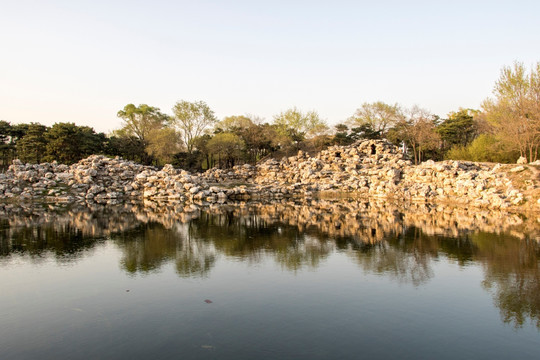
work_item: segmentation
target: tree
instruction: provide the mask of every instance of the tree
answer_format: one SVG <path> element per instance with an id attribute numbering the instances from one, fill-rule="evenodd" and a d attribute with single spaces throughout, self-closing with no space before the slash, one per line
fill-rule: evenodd
<path id="1" fill-rule="evenodd" d="M 276 127 L 262 122 L 261 118 L 251 115 L 231 116 L 225 118 L 216 125 L 215 133 L 228 132 L 235 134 L 243 140 L 245 144 L 244 160 L 249 162 L 254 163 L 275 149 L 274 142 L 277 138 Z"/>
<path id="2" fill-rule="evenodd" d="M 274 116 L 274 123 L 280 135 L 284 136 L 294 143 L 298 144 L 298 143 L 306 138 L 308 138 L 323 134 L 329 129 L 325 121 L 321 119 L 317 112 L 311 111 L 304 113 L 294 107 Z"/>
<path id="3" fill-rule="evenodd" d="M 117 136 L 115 131 L 113 135 L 108 137 L 105 144 L 104 143 L 105 149 L 104 150 L 107 155 L 118 156 L 122 157 L 122 158 L 140 163 L 144 163 L 148 156 L 140 139 L 134 136 L 129 137 L 127 136 Z"/>
<path id="4" fill-rule="evenodd" d="M 168 115 L 161 113 L 159 108 L 143 104 L 136 106 L 133 104 L 128 104 L 121 110 L 116 115 L 124 120 L 122 128 L 114 133 L 117 136 L 124 139 L 124 142 L 131 142 L 129 147 L 142 146 L 142 151 L 140 152 L 141 162 L 148 164 L 152 162 L 153 158 L 148 151 L 148 147 L 150 144 L 150 137 L 152 133 L 165 127 L 169 124 L 171 119 Z"/>
<path id="5" fill-rule="evenodd" d="M 414 158 L 415 164 L 419 164 L 423 160 L 425 152 L 429 150 L 433 150 L 437 148 L 441 139 L 436 131 L 436 117 L 430 114 L 425 110 L 415 106 L 407 111 L 408 115 L 406 119 L 400 120 L 388 134 L 390 139 L 397 143 L 403 142 L 412 149 Z"/>
<path id="6" fill-rule="evenodd" d="M 218 156 L 219 160 L 221 166 L 225 165 L 225 167 L 232 167 L 238 159 L 242 157 L 242 153 L 245 145 L 243 141 L 236 135 L 232 133 L 218 133 L 213 138 L 208 141 L 207 146 L 209 152 Z"/>
<path id="7" fill-rule="evenodd" d="M 519 151 L 520 155 L 527 157 L 529 161 L 535 161 L 538 156 L 538 151 L 540 144 L 540 61 L 528 73 L 522 63 L 515 62 L 513 67 L 504 67 L 493 91 L 495 98 L 486 100 L 482 105 L 486 118 L 496 129 L 501 139 L 512 148 Z"/>
<path id="8" fill-rule="evenodd" d="M 248 161 L 255 163 L 263 157 L 276 150 L 276 139 L 278 138 L 275 126 L 273 126 L 267 123 L 261 124 L 254 124 L 247 128 L 241 131 L 240 135 L 245 144 L 246 150 L 248 157 Z"/>
<path id="9" fill-rule="evenodd" d="M 372 103 L 365 103 L 348 119 L 348 123 L 353 127 L 359 127 L 368 125 L 374 132 L 378 132 L 381 136 L 385 136 L 389 129 L 393 127 L 396 124 L 404 119 L 404 115 L 402 109 L 398 104 L 390 105 L 380 101 Z"/>
<path id="10" fill-rule="evenodd" d="M 144 104 L 137 106 L 133 104 L 127 104 L 123 110 L 118 111 L 117 116 L 124 120 L 123 127 L 119 132 L 127 136 L 134 136 L 141 140 L 143 143 L 147 143 L 147 139 L 150 133 L 165 126 L 170 119 L 168 115 L 161 113 L 159 108 L 154 107 Z"/>
<path id="11" fill-rule="evenodd" d="M 193 139 L 194 148 L 196 148 L 200 158 L 201 169 L 210 169 L 213 165 L 213 160 L 210 152 L 207 146 L 209 141 L 212 139 L 212 136 L 208 134 L 203 135 Z"/>
<path id="12" fill-rule="evenodd" d="M 181 146 L 181 140 L 179 134 L 172 128 L 167 127 L 165 128 L 153 130 L 148 136 L 147 153 L 157 159 L 159 164 L 162 165 L 172 162 L 173 156 L 182 150 Z"/>
<path id="13" fill-rule="evenodd" d="M 247 129 L 255 124 L 253 122 L 250 118 L 246 116 L 241 115 L 239 116 L 229 116 L 224 118 L 223 120 L 216 124 L 216 129 L 219 129 L 224 132 L 230 132 L 237 133 L 243 130 Z"/>
<path id="14" fill-rule="evenodd" d="M 457 160 L 463 160 L 479 162 L 497 162 L 508 163 L 514 161 L 519 154 L 509 149 L 506 143 L 500 140 L 496 135 L 486 134 L 479 134 L 471 143 L 466 146 L 459 145 L 455 145 L 447 152 L 445 157 L 448 159 Z"/>
<path id="15" fill-rule="evenodd" d="M 6 121 L 2 120 L 0 123 L 0 144 L 1 162 L 1 166 L 4 167 L 8 166 L 12 159 L 14 147 L 13 143 L 11 143 L 12 127 L 10 123 Z"/>
<path id="16" fill-rule="evenodd" d="M 47 127 L 38 123 L 30 123 L 27 127 L 24 135 L 17 142 L 17 153 L 20 160 L 26 163 L 41 163 L 45 155 L 47 142 L 46 137 Z"/>
<path id="17" fill-rule="evenodd" d="M 56 123 L 45 133 L 46 147 L 46 160 L 51 161 L 56 160 L 62 163 L 69 164 L 76 162 L 87 156 L 94 154 L 102 153 L 104 149 L 105 138 L 104 134 L 96 134 L 93 128 L 84 126 L 80 127 L 72 123 Z"/>
<path id="18" fill-rule="evenodd" d="M 441 138 L 444 148 L 448 148 L 455 145 L 461 146 L 465 146 L 472 142 L 478 134 L 478 126 L 475 117 L 478 113 L 478 111 L 470 109 L 460 109 L 456 112 L 452 112 L 448 114 L 448 118 L 442 121 L 442 123 L 437 126 L 437 131 Z"/>
<path id="19" fill-rule="evenodd" d="M 177 102 L 173 108 L 174 116 L 173 122 L 175 126 L 180 132 L 182 138 L 187 148 L 188 153 L 192 153 L 194 148 L 193 140 L 197 137 L 201 136 L 206 129 L 217 122 L 217 120 L 213 112 L 206 103 L 202 101 L 196 102 L 188 102 L 183 100 L 178 102 Z"/>
<path id="20" fill-rule="evenodd" d="M 348 133 L 349 129 L 347 125 L 343 124 L 338 124 L 334 126 L 336 133 L 335 131 L 334 137 L 332 141 L 334 144 L 341 145 L 347 145 L 353 143 L 348 135 Z"/>

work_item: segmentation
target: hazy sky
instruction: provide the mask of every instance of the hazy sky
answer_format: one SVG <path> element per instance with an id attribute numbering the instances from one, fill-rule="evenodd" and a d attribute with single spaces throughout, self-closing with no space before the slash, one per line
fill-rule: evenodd
<path id="1" fill-rule="evenodd" d="M 410 106 L 417 104 L 442 117 L 460 107 L 479 108 L 482 100 L 489 96 L 503 66 L 520 60 L 528 67 L 540 60 L 540 1 L 312 1 L 162 1 L 0 0 L 0 119 L 15 123 L 36 121 L 48 125 L 58 122 L 73 122 L 106 132 L 121 127 L 121 121 L 115 114 L 128 103 L 153 105 L 170 114 L 176 100 L 205 101 L 219 117 L 249 113 L 271 120 L 273 115 L 294 106 L 304 111 L 315 110 L 332 125 L 344 121 L 364 102 L 382 101 Z"/>

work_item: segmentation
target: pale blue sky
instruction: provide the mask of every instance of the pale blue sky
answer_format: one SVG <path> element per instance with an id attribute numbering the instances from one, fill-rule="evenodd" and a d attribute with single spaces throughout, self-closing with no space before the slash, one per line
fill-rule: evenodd
<path id="1" fill-rule="evenodd" d="M 417 104 L 442 117 L 460 107 L 479 108 L 482 100 L 489 96 L 502 67 L 518 60 L 530 66 L 540 60 L 540 1 L 158 1 L 0 0 L 0 119 L 15 123 L 36 121 L 48 125 L 58 122 L 73 122 L 107 132 L 120 127 L 121 121 L 115 114 L 128 103 L 147 103 L 169 113 L 177 100 L 206 101 L 219 118 L 230 115 L 253 114 L 272 120 L 272 116 L 294 105 L 303 110 L 315 110 L 332 125 L 344 121 L 363 103 L 380 100 L 410 106 Z"/>

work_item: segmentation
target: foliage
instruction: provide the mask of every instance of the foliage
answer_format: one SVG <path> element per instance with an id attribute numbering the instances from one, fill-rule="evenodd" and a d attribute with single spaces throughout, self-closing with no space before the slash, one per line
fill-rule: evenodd
<path id="1" fill-rule="evenodd" d="M 125 159 L 133 161 L 140 163 L 144 163 L 148 157 L 148 155 L 145 151 L 145 147 L 140 139 L 134 136 L 118 136 L 114 133 L 109 137 L 104 145 L 104 150 L 106 154 L 114 156 L 119 156 Z"/>
<path id="2" fill-rule="evenodd" d="M 493 91 L 495 98 L 486 100 L 483 104 L 484 113 L 487 119 L 495 128 L 500 139 L 510 148 L 519 152 L 521 156 L 527 157 L 529 161 L 537 160 L 540 143 L 540 61 L 528 73 L 522 63 L 517 62 L 511 67 L 504 67 Z"/>
<path id="3" fill-rule="evenodd" d="M 481 134 L 467 146 L 459 145 L 455 145 L 447 152 L 446 157 L 447 159 L 458 160 L 463 160 L 481 162 L 496 162 L 507 163 L 515 161 L 517 154 L 515 150 L 513 151 L 506 146 L 504 142 L 500 141 L 496 136 L 487 134 Z"/>
<path id="4" fill-rule="evenodd" d="M 216 132 L 228 132 L 237 133 L 249 128 L 255 125 L 250 118 L 246 116 L 241 115 L 239 116 L 230 116 L 226 117 L 221 121 L 216 124 Z"/>
<path id="5" fill-rule="evenodd" d="M 402 109 L 398 104 L 390 105 L 380 101 L 372 103 L 365 103 L 359 108 L 356 111 L 348 120 L 349 125 L 352 127 L 360 127 L 365 126 L 370 129 L 375 133 L 385 136 L 388 131 L 405 118 Z"/>
<path id="6" fill-rule="evenodd" d="M 293 143 L 297 144 L 306 138 L 310 138 L 315 136 L 324 134 L 329 129 L 325 121 L 321 119 L 318 113 L 314 111 L 310 111 L 303 113 L 295 107 L 278 114 L 274 116 L 274 124 L 279 134 L 286 137 Z"/>
<path id="7" fill-rule="evenodd" d="M 443 120 L 441 124 L 438 124 L 437 131 L 441 138 L 443 148 L 448 148 L 456 145 L 465 146 L 472 142 L 478 134 L 478 125 L 475 116 L 479 112 L 471 109 L 460 109 L 456 112 L 452 112 L 448 115 L 448 119 Z"/>
<path id="8" fill-rule="evenodd" d="M 441 140 L 436 130 L 436 118 L 425 110 L 417 107 L 414 107 L 407 111 L 407 118 L 399 121 L 388 133 L 388 138 L 397 144 L 403 142 L 412 150 L 415 164 L 418 164 L 424 160 L 427 151 L 433 151 L 437 149 Z"/>
<path id="9" fill-rule="evenodd" d="M 16 156 L 16 142 L 23 136 L 27 129 L 28 125 L 21 127 L 21 125 L 16 125 L 12 126 L 9 122 L 2 120 L 0 123 L 0 166 L 7 167 Z"/>
<path id="10" fill-rule="evenodd" d="M 241 137 L 245 144 L 246 150 L 247 161 L 254 163 L 277 149 L 277 142 L 278 136 L 276 127 L 267 123 L 258 125 L 254 124 L 240 131 L 238 135 Z"/>
<path id="11" fill-rule="evenodd" d="M 213 138 L 208 141 L 207 146 L 209 153 L 217 155 L 220 167 L 231 167 L 242 157 L 245 144 L 241 138 L 232 133 L 218 133 Z"/>
<path id="12" fill-rule="evenodd" d="M 93 128 L 82 126 L 78 126 L 73 123 L 56 123 L 45 133 L 46 145 L 46 160 L 51 161 L 55 160 L 66 164 L 70 164 L 78 161 L 90 155 L 103 152 L 105 140 L 104 134 L 96 134 Z"/>
<path id="13" fill-rule="evenodd" d="M 353 143 L 361 139 L 381 139 L 381 132 L 373 130 L 372 124 L 366 123 L 356 127 L 349 130 L 348 126 L 344 124 L 338 124 L 335 126 L 336 132 L 331 142 L 332 144 L 343 145 L 348 145 Z"/>
<path id="14" fill-rule="evenodd" d="M 193 152 L 194 148 L 193 140 L 202 135 L 205 130 L 217 122 L 217 120 L 213 112 L 206 103 L 202 101 L 196 102 L 188 102 L 183 100 L 178 102 L 177 102 L 173 108 L 174 115 L 173 124 L 179 131 L 189 153 Z"/>
<path id="15" fill-rule="evenodd" d="M 151 156 L 156 159 L 159 165 L 163 165 L 167 163 L 171 163 L 174 157 L 174 155 L 182 150 L 180 135 L 173 128 L 165 127 L 166 128 L 156 129 L 149 133 L 148 138 L 148 144 L 145 151 Z"/>
<path id="16" fill-rule="evenodd" d="M 152 137 L 155 139 L 158 133 L 164 128 L 168 126 L 171 121 L 169 116 L 160 112 L 159 108 L 150 106 L 146 104 L 140 104 L 138 107 L 133 104 L 128 104 L 121 110 L 116 115 L 124 120 L 123 127 L 115 132 L 114 135 L 122 139 L 125 144 L 131 146 L 138 144 L 142 147 L 137 156 L 142 163 L 148 164 L 153 162 L 155 158 L 152 154 L 157 154 L 156 148 L 157 144 L 154 142 L 152 145 Z M 178 144 L 171 144 L 174 149 Z M 134 155 L 132 150 L 130 155 Z"/>
<path id="17" fill-rule="evenodd" d="M 17 154 L 20 160 L 26 163 L 41 163 L 46 151 L 47 141 L 45 135 L 47 131 L 47 127 L 38 123 L 30 123 L 21 139 L 18 141 L 16 146 L 17 150 Z"/>
<path id="18" fill-rule="evenodd" d="M 168 116 L 160 112 L 158 108 L 143 104 L 136 106 L 133 104 L 127 104 L 123 110 L 118 111 L 117 116 L 124 120 L 122 129 L 117 133 L 123 136 L 134 136 L 136 137 L 146 144 L 148 137 L 152 131 L 159 129 L 166 125 L 170 120 Z"/>

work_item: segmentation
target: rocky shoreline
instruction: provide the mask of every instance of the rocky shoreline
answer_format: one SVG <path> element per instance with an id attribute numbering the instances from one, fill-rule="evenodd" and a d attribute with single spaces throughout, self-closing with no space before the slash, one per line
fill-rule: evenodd
<path id="1" fill-rule="evenodd" d="M 409 202 L 451 203 L 477 208 L 500 209 L 525 208 L 529 210 L 540 210 L 536 165 L 509 165 L 477 163 L 462 161 L 425 162 L 415 167 L 398 148 L 385 141 L 369 140 L 346 146 L 333 146 L 313 156 L 300 151 L 297 155 L 280 160 L 270 159 L 256 165 L 241 165 L 228 170 L 212 169 L 202 174 L 196 174 L 167 165 L 160 169 L 117 158 L 113 159 L 98 155 L 93 155 L 70 166 L 55 163 L 25 164 L 16 159 L 6 172 L 0 175 L 0 200 L 95 203 L 106 204 L 115 204 L 130 200 L 177 200 L 188 204 L 197 202 L 220 203 L 232 200 L 249 200 L 348 196 L 362 198 L 392 199 Z"/>

